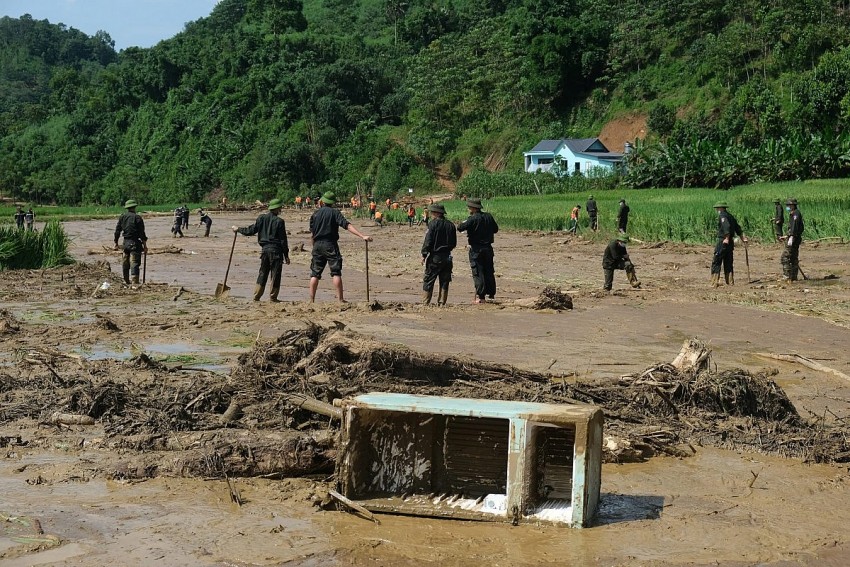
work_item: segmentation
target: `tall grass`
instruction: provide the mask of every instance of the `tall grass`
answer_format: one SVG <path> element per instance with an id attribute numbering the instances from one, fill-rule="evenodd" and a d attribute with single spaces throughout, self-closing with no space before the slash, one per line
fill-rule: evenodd
<path id="1" fill-rule="evenodd" d="M 561 231 L 569 227 L 569 211 L 577 204 L 582 206 L 580 228 L 582 234 L 606 239 L 615 232 L 619 198 L 625 198 L 630 208 L 628 232 L 639 239 L 654 241 L 668 240 L 695 243 L 713 242 L 717 229 L 717 215 L 713 207 L 716 201 L 725 200 L 747 236 L 765 242 L 774 240 L 772 218 L 774 210 L 773 200 L 779 198 L 783 204 L 790 197 L 797 198 L 805 223 L 804 241 L 827 237 L 839 237 L 850 240 L 850 180 L 813 180 L 804 182 L 758 184 L 722 191 L 707 189 L 593 190 L 599 209 L 600 234 L 591 234 L 585 204 L 589 193 L 579 193 L 507 197 L 498 197 L 484 201 L 484 208 L 493 214 L 501 227 L 518 230 Z M 467 216 L 465 202 L 460 200 L 444 201 L 449 219 L 460 220 Z"/>
<path id="2" fill-rule="evenodd" d="M 0 271 L 11 269 L 29 269 L 48 268 L 75 262 L 68 253 L 68 249 L 70 242 L 60 222 L 53 220 L 46 224 L 43 231 L 33 231 L 21 230 L 13 225 L 0 226 Z"/>

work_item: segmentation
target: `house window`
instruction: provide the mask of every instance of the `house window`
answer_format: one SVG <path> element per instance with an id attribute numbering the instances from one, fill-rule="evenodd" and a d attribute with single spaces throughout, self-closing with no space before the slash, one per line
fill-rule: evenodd
<path id="1" fill-rule="evenodd" d="M 553 158 L 541 158 L 538 160 L 538 164 L 543 165 L 551 165 L 553 162 Z"/>
<path id="2" fill-rule="evenodd" d="M 574 172 L 579 173 L 581 170 L 580 166 L 580 162 L 575 162 Z"/>

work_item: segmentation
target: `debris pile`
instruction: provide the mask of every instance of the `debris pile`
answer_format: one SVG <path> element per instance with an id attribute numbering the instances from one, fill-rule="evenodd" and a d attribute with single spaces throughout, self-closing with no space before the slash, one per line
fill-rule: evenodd
<path id="1" fill-rule="evenodd" d="M 566 294 L 562 293 L 560 287 L 547 286 L 539 295 L 532 307 L 537 310 L 546 309 L 562 310 L 573 309 L 573 302 L 572 297 Z"/>
<path id="2" fill-rule="evenodd" d="M 17 320 L 11 312 L 5 309 L 0 309 L 0 335 L 9 334 L 14 334 L 20 330 Z"/>
<path id="3" fill-rule="evenodd" d="M 237 367 L 229 377 L 213 371 L 163 364 L 142 353 L 126 362 L 111 360 L 88 361 L 79 356 L 33 347 L 16 351 L 15 363 L 0 370 L 0 424 L 29 418 L 60 433 L 87 427 L 94 422 L 105 430 L 101 445 L 129 455 L 122 470 L 108 472 L 121 478 L 162 474 L 294 476 L 333 469 L 333 441 L 339 416 L 333 400 L 373 391 L 554 403 L 590 403 L 605 411 L 605 460 L 612 461 L 641 460 L 657 454 L 693 455 L 694 446 L 706 445 L 797 457 L 816 462 L 850 462 L 850 430 L 845 426 L 803 419 L 780 388 L 768 375 L 737 370 L 711 371 L 709 348 L 697 341 L 688 341 L 674 364 L 659 364 L 615 381 L 591 381 L 534 372 L 468 358 L 422 353 L 400 345 L 383 343 L 335 325 L 327 328 L 308 323 L 304 328 L 286 332 L 274 340 L 257 342 L 252 350 L 240 356 Z"/>

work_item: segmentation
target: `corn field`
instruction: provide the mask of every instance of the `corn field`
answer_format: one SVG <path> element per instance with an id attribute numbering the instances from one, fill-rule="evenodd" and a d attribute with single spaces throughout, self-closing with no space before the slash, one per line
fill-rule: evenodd
<path id="1" fill-rule="evenodd" d="M 0 226 L 0 270 L 48 268 L 75 262 L 68 253 L 69 240 L 61 223 L 54 220 L 47 223 L 42 231 L 28 231 L 19 229 L 13 225 Z"/>

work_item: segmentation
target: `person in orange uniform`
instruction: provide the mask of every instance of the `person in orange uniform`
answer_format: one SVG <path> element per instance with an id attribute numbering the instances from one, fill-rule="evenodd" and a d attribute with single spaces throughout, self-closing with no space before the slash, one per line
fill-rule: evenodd
<path id="1" fill-rule="evenodd" d="M 415 208 L 412 204 L 408 207 L 407 211 L 407 215 L 409 226 L 409 227 L 413 227 L 413 224 L 416 216 L 416 212 Z"/>
<path id="2" fill-rule="evenodd" d="M 569 232 L 576 234 L 578 229 L 578 220 L 581 207 L 580 205 L 576 205 L 571 211 L 570 216 L 570 223 Z"/>

